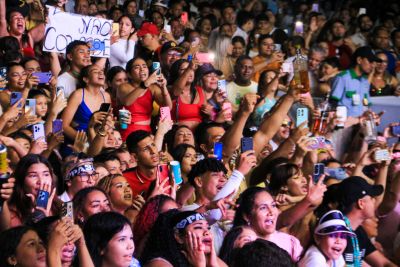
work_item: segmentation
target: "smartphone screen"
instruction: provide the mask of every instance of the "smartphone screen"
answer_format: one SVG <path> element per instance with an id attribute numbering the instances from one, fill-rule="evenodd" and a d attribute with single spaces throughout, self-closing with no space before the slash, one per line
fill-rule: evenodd
<path id="1" fill-rule="evenodd" d="M 36 206 L 38 207 L 47 208 L 48 200 L 49 196 L 49 192 L 41 190 L 39 190 L 36 201 Z"/>
<path id="2" fill-rule="evenodd" d="M 220 142 L 215 142 L 214 145 L 214 155 L 216 155 L 218 160 L 222 160 L 222 156 L 223 144 Z"/>

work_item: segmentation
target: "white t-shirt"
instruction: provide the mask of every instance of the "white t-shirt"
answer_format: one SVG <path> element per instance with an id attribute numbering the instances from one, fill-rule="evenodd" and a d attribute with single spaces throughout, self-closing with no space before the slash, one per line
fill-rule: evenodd
<path id="1" fill-rule="evenodd" d="M 57 82 L 57 87 L 62 86 L 64 89 L 64 95 L 67 100 L 71 94 L 75 91 L 77 86 L 78 80 L 73 77 L 69 72 L 65 72 L 59 76 Z"/>
<path id="2" fill-rule="evenodd" d="M 316 246 L 312 245 L 306 252 L 303 258 L 299 261 L 298 266 L 301 267 L 316 267 L 314 266 L 323 267 L 330 267 L 327 263 L 326 258 Z M 333 262 L 332 266 L 336 267 L 340 267 L 345 266 L 345 262 L 343 256 L 339 256 L 341 257 L 339 258 Z"/>
<path id="3" fill-rule="evenodd" d="M 126 68 L 126 63 L 131 59 L 134 57 L 135 45 L 135 41 L 130 40 L 126 40 L 120 39 L 119 41 L 111 45 L 110 50 L 110 56 L 109 60 L 110 64 L 110 67 L 119 66 Z"/>
<path id="4" fill-rule="evenodd" d="M 248 86 L 240 86 L 238 85 L 233 81 L 227 84 L 227 97 L 230 102 L 235 106 L 238 107 L 243 96 L 248 93 L 257 93 L 257 91 L 258 83 L 251 81 L 251 84 Z"/>

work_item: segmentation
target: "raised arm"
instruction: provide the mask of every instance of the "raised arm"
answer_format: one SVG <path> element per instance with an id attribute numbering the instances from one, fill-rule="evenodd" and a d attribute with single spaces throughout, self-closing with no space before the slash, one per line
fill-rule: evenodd
<path id="1" fill-rule="evenodd" d="M 271 140 L 274 135 L 279 129 L 290 108 L 293 104 L 299 97 L 299 91 L 292 86 L 289 90 L 288 94 L 282 97 L 269 113 L 269 116 L 264 120 L 260 126 L 260 129 L 256 133 L 253 138 L 254 142 L 254 146 L 255 154 L 258 155 L 269 141 Z"/>
<path id="2" fill-rule="evenodd" d="M 6 13 L 6 5 L 5 0 L 0 0 L 0 36 L 8 36 L 7 28 Z"/>
<path id="3" fill-rule="evenodd" d="M 223 153 L 224 161 L 227 162 L 239 145 L 242 137 L 242 133 L 246 122 L 249 117 L 253 111 L 257 101 L 259 97 L 257 94 L 249 93 L 244 96 L 239 110 L 234 121 L 234 122 L 221 138 L 221 142 L 223 143 Z"/>
<path id="4" fill-rule="evenodd" d="M 188 79 L 192 71 L 194 72 L 196 70 L 197 66 L 198 65 L 194 62 L 192 60 L 189 64 L 188 68 L 182 73 L 174 83 L 172 87 L 172 93 L 175 97 L 179 97 L 179 96 L 182 92 L 187 84 Z"/>

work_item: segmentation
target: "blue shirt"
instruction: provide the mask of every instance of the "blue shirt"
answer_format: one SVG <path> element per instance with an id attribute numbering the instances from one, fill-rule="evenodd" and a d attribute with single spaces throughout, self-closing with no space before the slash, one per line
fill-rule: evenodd
<path id="1" fill-rule="evenodd" d="M 354 69 L 348 69 L 338 74 L 333 81 L 332 87 L 331 98 L 332 99 L 338 102 L 338 105 L 347 107 L 347 112 L 348 116 L 355 117 L 361 116 L 365 110 L 364 105 L 371 105 L 369 92 L 370 84 L 367 77 L 365 75 L 359 76 L 355 73 Z M 358 104 L 353 103 L 353 96 L 358 94 L 360 100 Z"/>

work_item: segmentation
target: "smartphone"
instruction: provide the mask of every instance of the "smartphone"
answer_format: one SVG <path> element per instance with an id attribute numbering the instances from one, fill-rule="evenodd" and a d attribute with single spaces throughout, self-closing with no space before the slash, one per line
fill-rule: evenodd
<path id="1" fill-rule="evenodd" d="M 57 119 L 53 121 L 52 126 L 53 133 L 58 133 L 63 131 L 62 121 L 61 119 Z"/>
<path id="2" fill-rule="evenodd" d="M 31 114 L 32 115 L 36 115 L 36 99 L 26 99 L 25 108 L 25 113 L 28 113 L 29 109 Z"/>
<path id="3" fill-rule="evenodd" d="M 110 111 L 111 105 L 110 103 L 102 103 L 99 110 L 100 112 L 104 112 L 108 113 Z"/>
<path id="4" fill-rule="evenodd" d="M 282 72 L 287 73 L 292 73 L 293 71 L 293 64 L 290 62 L 286 62 L 282 63 Z"/>
<path id="5" fill-rule="evenodd" d="M 391 160 L 391 158 L 388 150 L 386 149 L 380 149 L 376 151 L 375 150 L 374 157 L 375 161 L 386 161 Z"/>
<path id="6" fill-rule="evenodd" d="M 36 124 L 35 123 L 32 127 L 33 131 L 33 136 L 35 141 L 41 138 L 44 138 L 44 142 L 45 140 L 45 135 L 44 124 L 40 123 Z"/>
<path id="7" fill-rule="evenodd" d="M 274 51 L 276 52 L 280 52 L 281 50 L 282 45 L 280 44 L 275 44 L 274 47 Z"/>
<path id="8" fill-rule="evenodd" d="M 215 55 L 212 53 L 208 53 L 200 52 L 196 54 L 196 56 L 197 60 L 201 63 L 212 63 L 214 59 Z"/>
<path id="9" fill-rule="evenodd" d="M 56 95 L 59 96 L 62 94 L 63 96 L 64 94 L 64 86 L 57 86 L 56 91 Z"/>
<path id="10" fill-rule="evenodd" d="M 299 127 L 299 125 L 308 120 L 308 108 L 298 108 L 296 112 L 296 127 Z"/>
<path id="11" fill-rule="evenodd" d="M 359 8 L 358 16 L 362 15 L 367 13 L 367 12 L 366 8 Z"/>
<path id="12" fill-rule="evenodd" d="M 50 80 L 52 76 L 51 72 L 35 72 L 37 73 L 33 73 L 32 75 L 38 77 L 39 79 L 39 84 L 44 84 L 49 83 Z"/>
<path id="13" fill-rule="evenodd" d="M 189 17 L 188 18 L 188 13 L 186 12 L 182 12 L 181 17 L 181 21 L 182 25 L 186 25 L 188 21 Z"/>
<path id="14" fill-rule="evenodd" d="M 343 168 L 325 168 L 325 174 L 329 176 L 330 177 L 340 180 L 342 180 L 346 178 L 347 176 L 346 170 Z"/>
<path id="15" fill-rule="evenodd" d="M 62 204 L 61 217 L 65 218 L 66 217 L 71 218 L 73 222 L 73 202 L 71 201 L 68 202 L 65 202 Z"/>
<path id="16" fill-rule="evenodd" d="M 161 73 L 161 67 L 160 62 L 153 62 L 152 64 L 152 68 L 153 72 L 157 71 L 157 75 L 160 75 Z"/>
<path id="17" fill-rule="evenodd" d="M 218 160 L 222 160 L 222 156 L 223 144 L 220 142 L 215 142 L 214 145 L 214 155 L 216 155 Z"/>
<path id="18" fill-rule="evenodd" d="M 145 17 L 145 11 L 143 10 L 139 10 L 138 15 L 143 18 Z"/>
<path id="19" fill-rule="evenodd" d="M 218 89 L 226 94 L 227 93 L 226 84 L 227 84 L 226 80 L 218 80 Z"/>
<path id="20" fill-rule="evenodd" d="M 165 26 L 164 24 L 164 28 L 165 32 L 170 33 L 171 33 L 171 25 L 166 24 Z"/>
<path id="21" fill-rule="evenodd" d="M 325 165 L 322 163 L 318 163 L 314 165 L 313 176 L 313 180 L 314 184 L 317 184 L 320 178 L 325 172 Z"/>
<path id="22" fill-rule="evenodd" d="M 391 129 L 392 135 L 396 136 L 400 136 L 400 125 L 395 125 L 397 126 L 391 126 Z"/>
<path id="23" fill-rule="evenodd" d="M 308 145 L 308 148 L 314 150 L 320 149 L 324 149 L 325 147 L 325 138 L 321 136 L 316 136 L 318 137 L 310 137 L 309 139 L 310 141 Z"/>
<path id="24" fill-rule="evenodd" d="M 119 36 L 119 23 L 113 23 L 112 28 L 112 35 L 117 36 Z"/>
<path id="25" fill-rule="evenodd" d="M 48 201 L 49 197 L 49 192 L 41 190 L 39 190 L 36 201 L 36 206 L 38 207 L 47 208 Z"/>
<path id="26" fill-rule="evenodd" d="M 242 138 L 241 139 L 241 153 L 251 150 L 253 150 L 253 138 L 251 137 L 244 137 Z"/>
<path id="27" fill-rule="evenodd" d="M 22 93 L 20 92 L 11 92 L 10 102 L 10 106 L 12 106 L 22 98 Z M 22 104 L 21 102 L 18 106 L 18 108 L 22 108 Z"/>
<path id="28" fill-rule="evenodd" d="M 312 6 L 312 11 L 315 12 L 319 12 L 319 4 L 317 3 L 313 3 Z"/>
<path id="29" fill-rule="evenodd" d="M 228 110 L 228 113 L 230 114 L 229 118 L 231 119 L 227 119 L 227 121 L 231 121 L 232 119 L 232 104 L 229 102 L 224 102 L 222 108 L 222 110 Z"/>
<path id="30" fill-rule="evenodd" d="M 169 169 L 167 164 L 159 164 L 157 168 L 157 174 L 159 177 L 159 179 L 160 183 L 161 183 L 167 179 L 168 180 L 165 185 L 166 186 L 170 185 L 169 178 Z"/>
<path id="31" fill-rule="evenodd" d="M 0 70 L 0 78 L 1 82 L 2 80 L 6 80 L 7 70 L 7 68 L 5 67 L 1 67 Z M 4 87 L 0 87 L 0 90 L 4 90 L 5 89 Z"/>
<path id="32" fill-rule="evenodd" d="M 171 120 L 171 112 L 169 107 L 160 107 L 160 120 L 162 121 L 167 118 L 167 119 Z"/>

